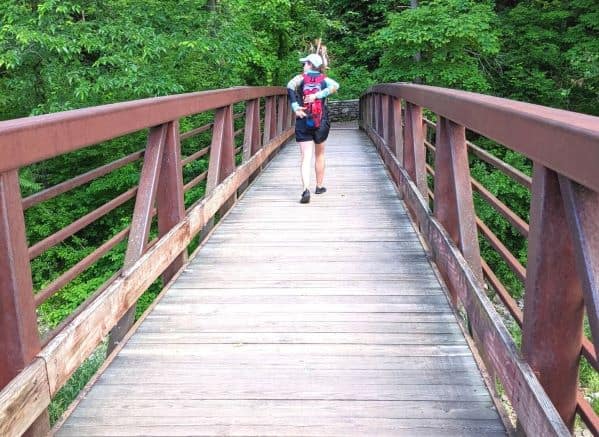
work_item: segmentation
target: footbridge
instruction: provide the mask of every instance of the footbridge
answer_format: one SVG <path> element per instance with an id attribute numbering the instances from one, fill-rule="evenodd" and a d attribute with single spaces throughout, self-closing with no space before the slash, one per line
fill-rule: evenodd
<path id="1" fill-rule="evenodd" d="M 299 151 L 293 139 L 293 121 L 284 87 L 243 87 L 134 101 L 0 123 L 0 435 L 120 436 L 141 435 L 428 435 L 495 436 L 520 433 L 532 436 L 572 435 L 575 425 L 599 433 L 599 420 L 579 379 L 580 362 L 598 370 L 599 310 L 599 118 L 467 92 L 409 84 L 381 84 L 368 89 L 361 98 L 359 122 L 333 126 L 327 145 L 326 193 L 312 196 L 310 204 L 300 204 Z M 114 199 L 68 224 L 49 224 L 47 236 L 28 242 L 27 211 L 130 165 L 137 165 L 140 174 L 135 186 L 115 191 Z M 146 138 L 144 147 L 25 197 L 19 183 L 19 170 L 89 147 L 98 147 L 128 134 Z M 32 262 L 47 251 L 71 239 L 129 201 L 133 212 L 125 227 L 41 287 L 33 287 Z M 39 309 L 60 297 L 63 288 L 121 244 L 126 246 L 122 267 L 53 328 L 40 328 Z M 530 221 L 519 215 L 470 174 L 474 162 L 498 170 L 530 192 Z M 102 347 L 108 347 L 108 358 L 66 412 L 50 427 L 48 407 L 80 366 Z M 526 267 L 476 214 L 475 199 L 495 209 L 528 244 Z M 481 256 L 479 244 L 484 241 L 525 286 L 523 301 L 514 299 L 496 271 Z M 528 158 L 534 165 L 530 177 L 475 143 L 489 139 Z M 136 303 L 154 283 L 162 290 L 140 318 L 134 319 Z"/>

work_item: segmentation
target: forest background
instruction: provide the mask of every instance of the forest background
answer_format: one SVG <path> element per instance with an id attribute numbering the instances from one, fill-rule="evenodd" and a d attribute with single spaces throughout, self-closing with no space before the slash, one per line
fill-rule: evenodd
<path id="1" fill-rule="evenodd" d="M 505 0 L 497 1 L 451 0 L 422 0 L 414 10 L 409 1 L 285 0 L 77 0 L 3 1 L 0 10 L 0 121 L 9 119 L 154 96 L 246 85 L 285 85 L 291 76 L 300 72 L 298 58 L 306 53 L 309 42 L 321 36 L 329 48 L 331 67 L 327 73 L 342 84 L 336 99 L 356 99 L 372 83 L 406 81 L 468 90 L 590 114 L 599 115 L 599 9 L 595 0 Z M 139 165 L 131 164 L 102 178 L 26 211 L 28 242 L 34 244 L 138 183 Z M 144 144 L 143 133 L 124 137 L 22 169 L 19 176 L 24 197 L 139 149 Z M 31 262 L 35 289 L 41 289 L 130 223 L 132 203 L 128 203 Z M 122 266 L 125 244 L 120 244 L 39 308 L 40 332 L 51 330 Z M 472 175 L 527 221 L 531 194 L 482 162 L 471 161 Z M 475 198 L 477 213 L 526 266 L 526 241 L 480 198 Z M 102 361 L 104 350 L 99 350 L 54 401 L 51 412 L 54 421 Z M 523 285 L 484 240 L 480 240 L 483 255 L 517 299 L 522 297 Z M 504 160 L 530 175 L 532 166 L 525 158 L 483 138 L 471 138 Z M 589 394 L 599 393 L 597 375 L 583 362 L 581 379 Z M 186 181 L 205 169 L 205 160 L 184 168 Z M 138 313 L 148 306 L 161 285 L 157 284 L 141 298 Z M 186 196 L 187 205 L 203 195 L 202 184 Z M 201 121 L 201 117 L 182 121 L 182 127 Z M 512 333 L 519 342 L 519 330 L 512 324 Z M 184 143 L 182 149 L 198 147 L 197 143 Z M 210 141 L 205 135 L 197 141 Z"/>

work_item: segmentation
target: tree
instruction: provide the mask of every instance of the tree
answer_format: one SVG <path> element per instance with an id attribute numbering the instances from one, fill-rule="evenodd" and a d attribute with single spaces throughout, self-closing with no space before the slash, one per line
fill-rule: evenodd
<path id="1" fill-rule="evenodd" d="M 549 1 L 543 0 L 527 0 L 519 3 L 514 7 L 505 11 L 501 16 L 504 32 L 502 52 L 498 58 L 499 68 L 494 76 L 493 85 L 499 94 L 515 99 L 599 115 L 599 11 L 594 0 Z"/>
<path id="2" fill-rule="evenodd" d="M 378 81 L 412 81 L 416 78 L 421 78 L 425 84 L 453 87 L 477 91 L 490 91 L 485 64 L 486 58 L 494 56 L 499 50 L 498 32 L 495 27 L 496 19 L 491 2 L 476 2 L 472 0 L 431 0 L 421 3 L 417 9 L 407 9 L 397 13 L 390 13 L 387 18 L 387 25 L 378 31 L 368 40 L 368 44 L 377 47 L 382 53 L 378 67 L 375 73 Z M 417 53 L 421 54 L 420 62 L 414 63 L 414 57 Z"/>

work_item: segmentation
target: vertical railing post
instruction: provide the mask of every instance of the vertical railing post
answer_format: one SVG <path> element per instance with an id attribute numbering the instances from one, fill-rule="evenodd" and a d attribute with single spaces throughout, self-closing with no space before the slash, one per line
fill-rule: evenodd
<path id="1" fill-rule="evenodd" d="M 362 99 L 360 118 L 361 120 L 363 129 L 366 131 L 368 126 L 369 126 L 368 105 L 369 99 L 369 95 L 365 95 Z"/>
<path id="2" fill-rule="evenodd" d="M 260 105 L 259 98 L 246 102 L 245 128 L 244 129 L 243 158 L 243 162 L 247 162 L 261 147 L 260 122 Z"/>
<path id="3" fill-rule="evenodd" d="M 434 215 L 444 227 L 459 248 L 478 279 L 483 283 L 482 270 L 473 202 L 472 191 L 465 134 L 465 128 L 443 117 L 439 117 L 437 122 L 434 191 Z M 411 117 L 413 127 L 415 122 L 412 110 L 406 110 L 406 118 Z M 454 304 L 457 300 L 459 290 L 451 290 Z M 422 129 L 422 124 L 420 120 L 416 120 L 416 124 Z"/>
<path id="4" fill-rule="evenodd" d="M 158 184 L 167 132 L 167 123 L 150 129 L 146 150 L 144 156 L 144 161 L 140 177 L 126 253 L 123 267 L 124 271 L 131 267 L 143 254 L 147 245 L 152 221 L 152 214 L 158 189 Z M 124 338 L 134 322 L 136 307 L 134 304 L 119 321 L 111 331 L 109 338 L 107 353 L 110 354 Z"/>
<path id="5" fill-rule="evenodd" d="M 282 133 L 284 129 L 284 123 L 286 112 L 287 107 L 286 96 L 278 96 L 277 101 L 277 119 L 276 136 Z"/>
<path id="6" fill-rule="evenodd" d="M 244 134 L 243 151 L 243 163 L 247 162 L 254 154 L 260 150 L 262 137 L 261 138 L 260 119 L 260 99 L 256 99 L 246 102 L 246 108 Z M 239 193 L 243 192 L 259 171 L 258 170 L 245 182 L 240 186 Z"/>
<path id="7" fill-rule="evenodd" d="M 530 226 L 522 340 L 522 352 L 567 426 L 573 428 L 576 410 L 576 398 L 578 382 L 578 367 L 583 331 L 584 303 L 580 280 L 577 274 L 572 236 L 569 229 L 557 174 L 538 163 L 534 163 L 530 220 Z"/>
<path id="8" fill-rule="evenodd" d="M 213 134 L 210 149 L 209 163 L 205 193 L 206 197 L 213 191 L 215 187 L 234 171 L 235 167 L 235 163 L 233 117 L 233 107 L 230 105 L 216 110 L 213 127 Z M 215 218 L 211 217 L 207 221 L 199 235 L 200 241 L 203 241 L 214 227 Z M 229 210 L 235 202 L 238 194 L 234 193 L 231 197 L 224 202 L 218 212 L 221 216 Z"/>
<path id="9" fill-rule="evenodd" d="M 392 139 L 391 148 L 399 162 L 403 167 L 404 163 L 403 156 L 404 158 L 404 141 L 402 123 L 401 100 L 397 98 L 392 98 L 390 107 L 391 113 Z"/>
<path id="10" fill-rule="evenodd" d="M 25 367 L 31 363 L 41 348 L 37 325 L 37 320 L 30 266 L 28 254 L 24 219 L 18 174 L 17 169 L 0 174 L 0 345 L 0 390 L 4 387 Z M 48 414 L 44 413 L 32 424 L 25 435 L 32 436 L 42 436 L 50 432 Z"/>
<path id="11" fill-rule="evenodd" d="M 294 125 L 295 121 L 295 113 L 292 111 L 289 100 L 290 99 L 286 98 L 286 105 L 287 105 L 286 109 L 287 119 L 286 128 L 289 128 Z"/>
<path id="12" fill-rule="evenodd" d="M 373 107 L 373 95 L 372 93 L 367 96 L 366 107 L 366 117 L 367 125 L 369 129 L 374 129 Z"/>
<path id="13" fill-rule="evenodd" d="M 372 127 L 374 132 L 378 134 L 378 94 L 373 94 L 372 101 Z"/>
<path id="14" fill-rule="evenodd" d="M 275 122 L 276 109 L 275 104 L 275 96 L 269 96 L 265 98 L 265 109 L 264 122 L 263 145 L 268 144 L 272 138 L 274 138 L 276 129 Z"/>
<path id="15" fill-rule="evenodd" d="M 179 125 L 178 119 L 167 124 L 167 128 L 165 144 L 160 172 L 156 204 L 158 219 L 158 229 L 160 238 L 164 235 L 185 218 L 185 214 L 183 181 L 181 159 L 181 151 Z M 187 260 L 187 252 L 185 249 L 162 274 L 163 284 L 168 283 L 175 273 L 181 269 Z"/>
<path id="16" fill-rule="evenodd" d="M 230 105 L 216 110 L 213 134 L 211 145 L 209 165 L 206 189 L 206 194 L 210 193 L 214 188 L 233 172 L 235 168 L 234 155 L 233 126 L 233 115 L 232 106 Z"/>
<path id="17" fill-rule="evenodd" d="M 381 94 L 377 94 L 376 105 L 376 121 L 377 119 L 376 127 L 376 131 L 380 138 L 381 137 L 383 136 L 383 111 L 382 107 L 383 95 Z"/>
<path id="18" fill-rule="evenodd" d="M 382 137 L 385 145 L 390 146 L 390 132 L 391 132 L 389 124 L 389 101 L 390 97 L 387 95 L 381 95 L 381 121 L 382 125 L 381 130 Z"/>
<path id="19" fill-rule="evenodd" d="M 369 123 L 372 130 L 376 131 L 376 94 L 371 94 L 370 101 L 370 123 Z"/>
<path id="20" fill-rule="evenodd" d="M 426 176 L 426 153 L 424 145 L 424 141 L 422 125 L 422 107 L 406 101 L 405 119 L 404 140 L 403 152 L 404 156 L 403 163 L 409 175 L 418 188 L 423 198 L 427 201 L 428 197 L 428 188 Z"/>

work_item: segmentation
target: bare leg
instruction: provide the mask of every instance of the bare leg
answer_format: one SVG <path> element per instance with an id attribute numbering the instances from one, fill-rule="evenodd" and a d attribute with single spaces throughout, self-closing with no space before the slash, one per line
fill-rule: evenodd
<path id="1" fill-rule="evenodd" d="M 301 175 L 303 187 L 304 190 L 309 189 L 310 181 L 311 168 L 312 158 L 314 151 L 314 144 L 311 140 L 307 142 L 299 142 L 301 153 Z"/>
<path id="2" fill-rule="evenodd" d="M 316 183 L 317 187 L 322 187 L 324 178 L 325 168 L 325 142 L 319 144 L 315 144 L 315 157 L 316 155 L 315 163 L 316 179 Z"/>

